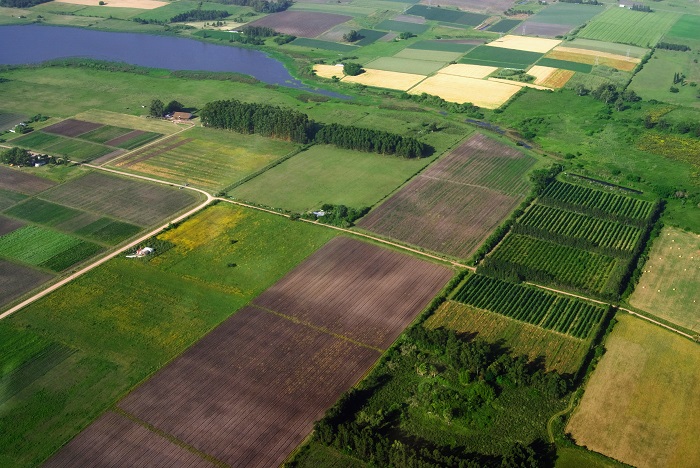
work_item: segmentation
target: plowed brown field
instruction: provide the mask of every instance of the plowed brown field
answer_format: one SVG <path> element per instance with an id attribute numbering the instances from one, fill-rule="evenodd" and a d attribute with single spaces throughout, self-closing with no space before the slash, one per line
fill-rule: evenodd
<path id="1" fill-rule="evenodd" d="M 30 195 L 33 195 L 56 185 L 55 183 L 49 180 L 29 174 L 23 172 L 19 170 L 0 166 L 0 189 L 10 190 Z"/>
<path id="2" fill-rule="evenodd" d="M 57 134 L 62 136 L 73 137 L 83 134 L 101 127 L 104 125 L 95 123 L 72 119 L 68 119 L 56 124 L 46 127 L 42 129 L 43 132 Z"/>
<path id="3" fill-rule="evenodd" d="M 462 258 L 469 256 L 488 235 L 517 205 L 528 190 L 529 185 L 524 176 L 536 160 L 512 148 L 482 135 L 476 135 L 439 160 L 364 218 L 357 224 L 365 229 L 431 250 Z"/>
<path id="4" fill-rule="evenodd" d="M 262 26 L 271 28 L 279 32 L 300 37 L 312 38 L 317 36 L 337 25 L 352 19 L 351 16 L 335 14 L 300 11 L 287 11 L 273 13 L 249 24 L 252 26 Z"/>

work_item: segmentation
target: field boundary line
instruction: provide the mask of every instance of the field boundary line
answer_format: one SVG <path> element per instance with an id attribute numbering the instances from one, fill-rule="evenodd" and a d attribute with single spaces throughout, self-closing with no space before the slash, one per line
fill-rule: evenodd
<path id="1" fill-rule="evenodd" d="M 323 327 L 316 326 L 309 322 L 304 321 L 292 316 L 252 303 L 248 305 L 265 312 L 287 320 L 297 324 L 305 326 L 314 330 L 357 345 L 383 354 L 386 350 L 352 339 L 348 337 L 331 331 Z"/>
<path id="2" fill-rule="evenodd" d="M 621 310 L 630 314 L 637 317 L 655 324 L 669 330 L 679 334 L 693 341 L 696 339 L 691 335 L 686 333 L 671 326 L 658 321 L 644 315 L 623 307 L 618 307 L 618 310 Z"/>
<path id="3" fill-rule="evenodd" d="M 404 250 L 445 263 L 448 263 L 454 266 L 472 271 L 476 271 L 475 267 L 468 266 L 455 261 L 424 252 L 407 246 L 349 229 L 300 218 L 299 221 L 308 223 L 332 229 L 352 235 L 368 239 Z M 221 197 L 215 197 L 215 199 L 245 207 L 258 210 L 285 217 L 290 218 L 291 216 L 287 214 L 245 203 Z"/>
<path id="4" fill-rule="evenodd" d="M 420 174 L 416 177 L 422 177 L 437 181 L 459 185 L 464 186 L 476 188 L 499 193 L 507 196 L 516 197 L 522 197 L 527 195 L 518 194 L 512 195 L 514 194 L 504 192 L 499 190 L 475 184 L 466 183 L 443 178 L 436 177 L 423 174 Z"/>
<path id="5" fill-rule="evenodd" d="M 150 231 L 138 238 L 98 259 L 66 277 L 53 284 L 0 314 L 0 321 L 58 289 L 68 283 L 117 256 L 158 234 L 172 225 L 183 220 L 207 207 L 215 198 L 203 190 L 191 187 L 184 187 L 202 194 L 206 195 L 206 200 L 193 208 L 171 220 L 165 224 Z M 162 184 L 173 185 L 171 183 L 151 178 L 123 173 L 120 171 L 87 164 L 82 165 L 95 169 L 138 178 Z"/>
<path id="6" fill-rule="evenodd" d="M 535 287 L 557 293 L 564 295 L 569 296 L 603 305 L 613 305 L 607 302 L 598 300 L 588 297 L 572 293 L 565 291 L 552 288 L 530 282 L 524 282 L 524 284 L 530 285 Z"/>
<path id="7" fill-rule="evenodd" d="M 116 406 L 106 411 L 111 411 L 123 417 L 153 433 L 165 439 L 183 449 L 219 467 L 224 467 L 228 468 L 230 465 L 206 453 L 168 433 L 115 405 Z"/>

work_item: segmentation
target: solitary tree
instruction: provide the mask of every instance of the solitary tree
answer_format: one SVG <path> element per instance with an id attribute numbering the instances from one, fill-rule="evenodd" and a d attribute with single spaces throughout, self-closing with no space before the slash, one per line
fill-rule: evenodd
<path id="1" fill-rule="evenodd" d="M 162 101 L 158 99 L 156 99 L 151 102 L 149 114 L 152 117 L 159 118 L 164 116 L 165 110 L 164 105 Z"/>
<path id="2" fill-rule="evenodd" d="M 183 104 L 175 100 L 172 100 L 166 105 L 164 110 L 164 114 L 170 114 L 174 112 L 178 112 L 183 110 L 184 108 Z"/>
<path id="3" fill-rule="evenodd" d="M 347 33 L 343 35 L 343 40 L 347 42 L 354 42 L 360 40 L 363 36 L 356 30 L 352 30 Z"/>

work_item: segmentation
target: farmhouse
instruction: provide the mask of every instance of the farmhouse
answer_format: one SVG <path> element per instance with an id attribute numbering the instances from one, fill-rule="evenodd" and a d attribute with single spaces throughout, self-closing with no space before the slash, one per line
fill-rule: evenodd
<path id="1" fill-rule="evenodd" d="M 192 118 L 192 114 L 187 112 L 174 112 L 172 116 L 172 120 L 176 120 L 178 121 L 185 120 L 189 120 Z"/>

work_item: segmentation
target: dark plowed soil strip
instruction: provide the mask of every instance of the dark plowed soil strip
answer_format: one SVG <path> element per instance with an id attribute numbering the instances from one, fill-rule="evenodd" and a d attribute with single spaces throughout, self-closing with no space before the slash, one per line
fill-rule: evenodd
<path id="1" fill-rule="evenodd" d="M 0 214 L 0 236 L 7 234 L 23 226 L 26 223 L 17 220 L 5 217 Z"/>
<path id="2" fill-rule="evenodd" d="M 41 130 L 44 132 L 51 133 L 69 137 L 75 137 L 84 133 L 94 130 L 103 126 L 104 125 L 100 124 L 72 119 L 68 119 L 56 124 L 46 127 Z"/>
<path id="3" fill-rule="evenodd" d="M 113 139 L 105 142 L 104 144 L 110 146 L 117 146 L 120 144 L 130 140 L 145 133 L 145 131 L 138 130 L 134 130 L 130 132 Z"/>
<path id="4" fill-rule="evenodd" d="M 273 13 L 249 24 L 252 26 L 262 26 L 271 28 L 279 32 L 286 34 L 294 35 L 298 37 L 313 38 L 333 27 L 352 19 L 352 16 L 324 13 L 310 12 L 300 11 L 285 11 L 277 13 Z"/>
<path id="5" fill-rule="evenodd" d="M 75 438 L 57 454 L 42 466 L 55 468 L 92 467 L 208 467 L 216 466 L 203 458 L 164 438 L 122 415 L 110 411 L 105 414 Z"/>
<path id="6" fill-rule="evenodd" d="M 448 268 L 363 242 L 338 236 L 286 276 L 254 300 L 254 304 L 304 321 L 371 346 L 384 349 L 388 347 L 452 276 L 453 272 Z"/>
<path id="7" fill-rule="evenodd" d="M 35 269 L 0 259 L 0 305 L 6 304 L 38 286 L 54 276 L 51 275 Z"/>
<path id="8" fill-rule="evenodd" d="M 247 307 L 233 316 L 119 403 L 119 407 L 197 449 L 233 466 L 266 467 L 278 466 L 312 429 L 313 422 L 346 390 L 356 382 L 379 356 L 378 352 L 336 338 L 255 308 Z M 93 452 L 92 463 L 101 464 L 101 454 Z"/>
<path id="9" fill-rule="evenodd" d="M 19 170 L 0 166 L 0 189 L 4 189 L 31 195 L 38 193 L 56 185 L 55 183 L 49 180 L 26 173 Z"/>
<path id="10" fill-rule="evenodd" d="M 164 146 L 158 145 L 158 146 L 145 149 L 141 152 L 137 153 L 138 157 L 134 159 L 130 159 L 123 164 L 118 165 L 122 167 L 130 167 L 136 164 L 172 150 L 194 140 L 192 138 L 180 139 L 177 137 L 173 137 L 177 140 L 174 143 L 170 143 Z"/>

